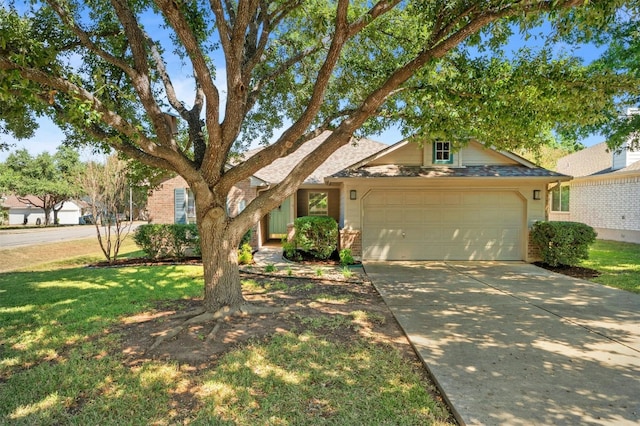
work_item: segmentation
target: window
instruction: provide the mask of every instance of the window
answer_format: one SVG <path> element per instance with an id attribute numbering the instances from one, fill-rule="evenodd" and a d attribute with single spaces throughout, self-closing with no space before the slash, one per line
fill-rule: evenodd
<path id="1" fill-rule="evenodd" d="M 553 188 L 551 192 L 552 196 L 552 211 L 563 212 L 569 212 L 570 188 L 569 186 L 562 186 Z"/>
<path id="2" fill-rule="evenodd" d="M 311 216 L 328 216 L 328 192 L 309 192 L 308 215 Z"/>
<path id="3" fill-rule="evenodd" d="M 453 155 L 451 151 L 451 142 L 446 142 L 438 141 L 433 144 L 433 164 L 453 164 Z"/>

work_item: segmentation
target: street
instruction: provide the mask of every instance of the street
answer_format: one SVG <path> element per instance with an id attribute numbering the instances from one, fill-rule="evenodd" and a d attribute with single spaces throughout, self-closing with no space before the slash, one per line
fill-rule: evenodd
<path id="1" fill-rule="evenodd" d="M 76 226 L 71 226 L 44 228 L 13 229 L 0 231 L 0 250 L 32 245 L 74 240 L 87 238 L 96 237 L 96 229 L 94 225 L 80 225 Z M 136 228 L 139 224 L 134 222 L 132 230 Z"/>

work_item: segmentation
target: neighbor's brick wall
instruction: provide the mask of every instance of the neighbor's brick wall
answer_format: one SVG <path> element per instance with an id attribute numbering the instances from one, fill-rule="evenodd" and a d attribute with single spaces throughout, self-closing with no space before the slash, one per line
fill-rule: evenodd
<path id="1" fill-rule="evenodd" d="M 575 181 L 571 183 L 570 204 L 571 213 L 570 220 L 585 223 L 595 228 L 615 229 L 619 230 L 640 231 L 640 176 L 592 181 Z"/>
<path id="2" fill-rule="evenodd" d="M 180 175 L 163 182 L 157 189 L 152 191 L 148 196 L 147 207 L 150 222 L 161 224 L 170 224 L 174 223 L 174 190 L 177 188 L 187 188 L 188 186 L 185 180 Z"/>

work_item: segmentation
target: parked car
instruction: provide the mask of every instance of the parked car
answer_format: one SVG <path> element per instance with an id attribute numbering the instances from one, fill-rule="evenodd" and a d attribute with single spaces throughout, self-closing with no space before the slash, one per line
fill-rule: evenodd
<path id="1" fill-rule="evenodd" d="M 85 214 L 79 218 L 79 223 L 80 225 L 89 224 L 94 224 L 95 222 L 95 220 L 92 214 Z"/>

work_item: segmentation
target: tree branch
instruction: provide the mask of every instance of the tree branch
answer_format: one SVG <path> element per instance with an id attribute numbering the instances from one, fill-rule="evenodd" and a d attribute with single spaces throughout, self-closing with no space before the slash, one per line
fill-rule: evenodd
<path id="1" fill-rule="evenodd" d="M 132 79 L 136 73 L 134 69 L 130 67 L 127 62 L 110 54 L 93 42 L 89 34 L 76 24 L 74 20 L 67 11 L 58 1 L 50 0 L 46 0 L 51 7 L 60 18 L 64 24 L 70 28 L 78 38 L 81 45 L 85 47 L 107 62 L 125 71 Z"/>
<path id="2" fill-rule="evenodd" d="M 198 82 L 203 93 L 206 107 L 205 121 L 209 134 L 209 138 L 215 141 L 221 140 L 221 129 L 219 124 L 220 110 L 220 104 L 219 92 L 214 83 L 212 74 L 207 64 L 207 60 L 201 50 L 197 39 L 190 26 L 174 1 L 170 0 L 155 0 L 157 5 L 162 11 L 166 19 L 170 23 L 179 39 L 181 40 L 190 59 Z M 215 22 L 218 26 L 222 24 L 221 22 Z M 210 155 L 216 156 L 218 154 L 214 152 Z"/>
<path id="3" fill-rule="evenodd" d="M 325 93 L 335 67 L 340 57 L 342 50 L 348 38 L 348 28 L 347 16 L 349 4 L 348 0 L 339 0 L 336 15 L 334 36 L 324 61 L 320 69 L 310 98 L 306 108 L 296 122 L 284 132 L 278 141 L 256 154 L 240 165 L 225 173 L 224 180 L 236 182 L 249 177 L 261 168 L 295 148 L 300 146 L 300 138 L 312 122 L 322 105 Z"/>

